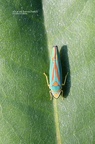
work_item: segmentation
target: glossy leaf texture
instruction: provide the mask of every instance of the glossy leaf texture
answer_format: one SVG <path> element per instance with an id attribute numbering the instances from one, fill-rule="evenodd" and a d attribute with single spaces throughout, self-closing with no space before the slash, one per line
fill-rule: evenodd
<path id="1" fill-rule="evenodd" d="M 95 71 L 94 73 L 95 67 L 95 15 L 95 11 L 94 9 L 95 5 L 95 1 L 91 0 L 58 0 L 60 1 L 54 0 L 48 1 L 48 2 L 45 0 L 43 3 L 44 14 L 45 20 L 45 25 L 47 34 L 49 53 L 51 53 L 51 46 L 54 45 L 58 45 L 60 50 L 62 62 L 63 74 L 63 79 L 68 71 L 69 73 L 68 78 L 64 90 L 64 95 L 65 97 L 63 101 L 61 97 L 57 100 L 53 102 L 56 121 L 56 123 L 57 143 L 66 144 L 94 144 L 95 142 Z"/>
<path id="2" fill-rule="evenodd" d="M 95 91 L 94 87 L 95 83 L 95 74 L 94 70 L 95 64 L 95 47 L 94 49 L 95 41 L 95 17 L 94 19 L 95 11 L 95 2 L 92 0 L 58 0 L 41 1 L 36 0 L 22 1 L 11 1 L 5 0 L 0 2 L 0 144 L 70 144 L 95 144 L 95 99 L 94 95 Z M 64 101 L 61 96 L 59 99 L 51 101 L 43 72 L 49 73 L 49 61 L 52 48 L 55 44 L 59 46 L 62 64 L 63 74 L 63 80 L 67 72 L 69 72 L 66 84 L 64 88 Z"/>

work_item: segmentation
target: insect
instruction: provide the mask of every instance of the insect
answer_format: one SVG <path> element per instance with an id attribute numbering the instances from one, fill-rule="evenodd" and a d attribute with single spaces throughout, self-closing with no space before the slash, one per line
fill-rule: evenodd
<path id="1" fill-rule="evenodd" d="M 46 73 L 42 73 L 45 75 L 47 84 L 50 90 L 50 99 L 52 99 L 52 97 L 57 98 L 55 99 L 60 98 L 58 97 L 62 94 L 63 96 L 63 93 L 62 86 L 65 85 L 68 73 L 67 74 L 65 77 L 64 83 L 62 85 L 62 69 L 61 64 L 60 57 L 58 49 L 58 46 L 54 46 L 52 49 L 52 54 L 50 62 L 49 77 L 49 81 L 48 79 L 48 75 L 47 77 Z M 50 85 L 49 83 L 50 81 Z"/>

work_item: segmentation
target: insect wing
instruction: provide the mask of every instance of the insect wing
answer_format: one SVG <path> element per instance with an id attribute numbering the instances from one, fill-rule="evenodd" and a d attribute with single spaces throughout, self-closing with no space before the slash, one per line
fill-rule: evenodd
<path id="1" fill-rule="evenodd" d="M 55 91 L 56 92 L 60 90 L 62 85 L 62 70 L 61 66 L 60 57 L 59 53 L 58 48 L 56 45 L 55 47 L 53 47 L 51 60 L 50 63 L 50 74 L 49 72 L 50 78 L 50 86 L 51 90 Z"/>

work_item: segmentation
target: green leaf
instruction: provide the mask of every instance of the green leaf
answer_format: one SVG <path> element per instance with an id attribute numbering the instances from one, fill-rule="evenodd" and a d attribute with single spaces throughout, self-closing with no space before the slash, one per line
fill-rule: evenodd
<path id="1" fill-rule="evenodd" d="M 15 1 L 11 2 L 4 1 L 0 7 L 1 11 L 0 40 L 1 41 L 0 48 L 0 144 L 27 144 L 50 143 L 54 138 L 53 142 L 55 143 L 56 139 L 55 131 L 55 127 L 53 113 L 53 108 L 52 103 L 49 99 L 48 91 L 43 73 L 44 71 L 48 71 L 49 61 L 48 59 L 47 40 L 45 32 L 44 21 L 42 7 L 42 3 L 37 1 L 33 2 L 33 1 L 28 2 L 24 1 Z M 23 11 L 27 11 L 28 14 L 24 14 Z"/>
<path id="2" fill-rule="evenodd" d="M 77 0 L 65 0 L 37 1 L 39 0 L 31 1 L 17 1 L 5 0 L 2 2 L 0 2 L 0 144 L 70 144 L 95 144 L 95 105 L 94 88 L 95 82 L 94 78 L 95 76 L 94 69 L 95 63 L 94 65 L 95 55 L 94 49 L 95 41 L 95 17 L 94 19 L 95 11 L 95 2 L 92 0 L 85 0 L 81 1 Z M 63 101 L 61 95 L 59 99 L 51 101 L 43 72 L 48 73 L 49 69 L 49 59 L 53 44 L 54 45 L 58 45 L 61 51 L 61 55 L 63 72 L 63 80 L 67 72 L 69 72 L 66 84 L 64 88 L 64 99 Z"/>
<path id="3" fill-rule="evenodd" d="M 58 1 L 54 0 L 55 1 L 48 2 L 44 1 L 44 9 L 45 25 L 47 34 L 49 51 L 51 52 L 51 46 L 54 45 L 58 45 L 60 50 L 64 52 L 63 55 L 63 63 L 64 73 L 65 75 L 68 70 L 69 74 L 66 85 L 67 91 L 68 92 L 63 92 L 67 95 L 65 95 L 66 99 L 65 98 L 63 102 L 61 97 L 53 103 L 56 122 L 56 132 L 58 137 L 57 142 L 57 143 L 66 144 L 94 144 L 95 142 L 95 87 L 95 71 L 94 73 L 95 65 L 95 17 L 94 19 L 95 13 L 94 9 L 95 5 L 95 2 L 91 0 L 85 0 L 81 1 L 77 0 L 62 0 Z"/>

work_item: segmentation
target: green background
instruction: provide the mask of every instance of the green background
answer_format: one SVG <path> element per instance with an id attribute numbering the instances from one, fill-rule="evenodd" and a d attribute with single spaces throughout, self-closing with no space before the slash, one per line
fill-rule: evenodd
<path id="1" fill-rule="evenodd" d="M 95 144 L 95 74 L 94 70 L 95 64 L 95 0 L 50 0 L 49 1 L 45 0 L 41 1 L 42 0 L 28 0 L 30 1 L 22 0 L 5 0 L 0 2 L 0 144 Z M 49 91 L 46 82 L 43 72 L 46 72 L 48 75 L 49 68 L 49 64 L 50 56 L 52 49 L 52 45 L 58 45 L 60 52 L 62 61 L 63 75 L 63 80 L 66 73 L 69 72 L 66 84 L 64 88 L 64 100 L 62 100 L 62 97 L 56 100 L 50 101 Z M 32 11 L 25 14 L 21 11 Z M 20 14 L 14 13 L 14 11 L 19 13 Z"/>

